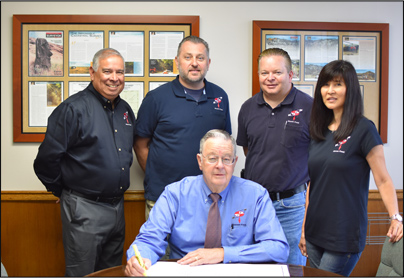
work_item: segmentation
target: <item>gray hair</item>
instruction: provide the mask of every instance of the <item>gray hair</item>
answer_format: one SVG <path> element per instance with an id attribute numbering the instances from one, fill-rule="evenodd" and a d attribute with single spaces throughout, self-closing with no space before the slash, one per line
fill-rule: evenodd
<path id="1" fill-rule="evenodd" d="M 285 58 L 286 66 L 288 72 L 290 72 L 292 69 L 292 63 L 291 59 L 289 55 L 285 50 L 278 48 L 270 48 L 265 50 L 259 55 L 258 60 L 258 67 L 260 67 L 260 62 L 263 57 L 276 56 L 281 56 Z M 257 69 L 260 70 L 260 68 Z"/>
<path id="2" fill-rule="evenodd" d="M 115 55 L 120 57 L 123 61 L 124 65 L 124 71 L 125 69 L 125 61 L 122 55 L 116 50 L 112 48 L 105 48 L 96 52 L 93 58 L 92 65 L 93 70 L 96 72 L 98 69 L 99 65 L 99 61 Z"/>
<path id="3" fill-rule="evenodd" d="M 209 58 L 209 47 L 207 42 L 201 38 L 196 36 L 191 36 L 193 35 L 185 37 L 180 43 L 179 42 L 177 53 L 177 58 L 180 54 L 181 48 L 183 44 L 184 43 L 188 41 L 189 41 L 196 44 L 200 44 L 200 43 L 204 45 L 206 49 L 207 55 Z"/>
<path id="4" fill-rule="evenodd" d="M 225 140 L 230 140 L 232 144 L 233 147 L 234 157 L 236 157 L 236 142 L 235 140 L 227 131 L 218 129 L 212 129 L 205 134 L 200 141 L 200 148 L 199 152 L 202 153 L 206 141 L 210 138 L 221 138 Z"/>

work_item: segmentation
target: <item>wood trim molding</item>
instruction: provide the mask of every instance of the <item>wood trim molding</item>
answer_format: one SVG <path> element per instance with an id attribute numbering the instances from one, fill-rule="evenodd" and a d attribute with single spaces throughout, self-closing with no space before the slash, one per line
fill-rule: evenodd
<path id="1" fill-rule="evenodd" d="M 27 201 L 55 201 L 58 199 L 52 193 L 44 191 L 1 191 L 1 201 L 4 202 Z M 124 195 L 124 201 L 145 201 L 144 194 L 144 190 L 127 190 Z"/>
<path id="2" fill-rule="evenodd" d="M 49 192 L 43 191 L 1 191 L 1 201 L 55 201 L 58 199 Z M 127 190 L 124 195 L 124 201 L 145 201 L 144 194 L 144 190 Z M 369 190 L 369 200 L 381 200 L 380 194 L 378 190 Z M 403 190 L 399 188 L 396 192 L 398 200 L 403 200 Z"/>

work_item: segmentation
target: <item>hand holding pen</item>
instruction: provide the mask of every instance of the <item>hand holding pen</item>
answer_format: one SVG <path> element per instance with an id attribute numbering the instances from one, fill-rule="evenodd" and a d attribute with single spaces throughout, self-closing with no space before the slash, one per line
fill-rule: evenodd
<path id="1" fill-rule="evenodd" d="M 150 260 L 145 258 L 145 259 L 142 258 L 139 251 L 138 250 L 136 245 L 132 245 L 135 252 L 135 256 L 131 257 L 127 262 L 127 264 L 125 270 L 125 275 L 130 276 L 146 276 L 146 270 L 150 268 L 151 264 Z"/>

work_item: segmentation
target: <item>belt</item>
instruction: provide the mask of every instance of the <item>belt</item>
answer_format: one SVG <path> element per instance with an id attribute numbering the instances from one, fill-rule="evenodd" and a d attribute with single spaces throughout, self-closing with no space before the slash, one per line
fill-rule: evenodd
<path id="1" fill-rule="evenodd" d="M 66 188 L 66 190 L 74 195 L 90 200 L 97 202 L 107 203 L 112 205 L 116 205 L 117 204 L 121 201 L 122 197 L 123 196 L 111 197 L 107 197 L 97 196 L 87 195 L 73 190 L 68 188 Z"/>
<path id="2" fill-rule="evenodd" d="M 293 196 L 294 195 L 303 191 L 306 190 L 307 186 L 307 183 L 305 183 L 293 189 L 284 191 L 282 192 L 269 192 L 269 195 L 272 201 L 277 200 L 288 198 Z"/>

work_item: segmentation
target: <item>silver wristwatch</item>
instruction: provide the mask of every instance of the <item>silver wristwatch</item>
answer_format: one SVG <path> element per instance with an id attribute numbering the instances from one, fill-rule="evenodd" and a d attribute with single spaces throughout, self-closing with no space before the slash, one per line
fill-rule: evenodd
<path id="1" fill-rule="evenodd" d="M 403 220 L 402 216 L 399 214 L 395 214 L 390 217 L 390 221 L 394 220 L 398 220 L 400 222 L 404 221 Z"/>

